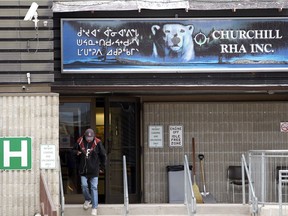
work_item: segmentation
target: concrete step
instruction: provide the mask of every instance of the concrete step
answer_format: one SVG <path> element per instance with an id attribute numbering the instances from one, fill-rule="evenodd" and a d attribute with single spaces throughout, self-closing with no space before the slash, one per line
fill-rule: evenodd
<path id="1" fill-rule="evenodd" d="M 237 204 L 197 204 L 196 211 L 196 215 L 206 216 L 207 215 L 214 215 L 212 216 L 223 215 L 227 216 L 230 215 L 250 215 L 250 209 L 249 205 Z"/>
<path id="2" fill-rule="evenodd" d="M 100 204 L 98 207 L 98 215 L 112 216 L 119 215 L 123 215 L 124 211 L 124 209 L 123 205 L 115 204 Z M 84 216 L 91 215 L 91 208 L 87 209 L 89 210 L 84 210 L 82 204 L 75 204 L 67 205 L 66 203 L 64 211 L 64 216 Z"/>
<path id="3" fill-rule="evenodd" d="M 129 204 L 129 216 L 138 215 L 144 216 L 147 215 L 151 216 L 153 215 L 157 215 L 157 216 L 161 215 L 178 216 L 187 215 L 186 205 L 182 204 Z M 124 215 L 124 205 L 122 204 L 103 204 L 98 206 L 98 215 L 112 216 L 117 215 Z M 65 208 L 64 215 L 74 216 L 75 215 L 83 216 L 90 215 L 91 213 L 91 209 L 90 207 L 87 211 L 83 209 L 83 205 L 65 205 Z"/>
<path id="4" fill-rule="evenodd" d="M 261 207 L 261 216 L 276 216 L 280 215 L 279 212 L 279 205 L 272 205 L 266 204 L 265 206 Z M 282 216 L 288 216 L 288 208 L 287 203 L 284 203 L 282 207 Z"/>
<path id="5" fill-rule="evenodd" d="M 182 216 L 187 215 L 187 207 L 183 204 L 129 204 L 129 216 Z M 197 207 L 195 216 L 241 216 L 246 216 L 250 215 L 249 209 L 249 205 L 235 204 L 198 204 Z M 115 216 L 124 215 L 124 208 L 123 204 L 100 204 L 98 208 L 98 215 L 109 216 Z M 91 208 L 87 210 L 84 210 L 82 205 L 65 205 L 65 209 L 64 216 L 84 216 L 91 215 Z"/>

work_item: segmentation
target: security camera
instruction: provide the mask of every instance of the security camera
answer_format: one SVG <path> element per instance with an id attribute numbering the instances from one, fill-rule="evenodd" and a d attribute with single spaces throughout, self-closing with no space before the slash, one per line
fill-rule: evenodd
<path id="1" fill-rule="evenodd" d="M 35 23 L 35 28 L 37 28 L 38 20 L 39 22 L 38 17 L 38 15 L 37 10 L 39 5 L 37 3 L 33 2 L 30 7 L 24 19 L 24 21 L 30 21 L 34 18 L 33 22 Z"/>
<path id="2" fill-rule="evenodd" d="M 25 19 L 24 17 L 24 21 L 31 21 L 32 19 L 35 15 L 36 13 L 37 15 L 37 10 L 39 5 L 37 3 L 33 2 L 30 7 L 27 13 L 26 14 Z"/>

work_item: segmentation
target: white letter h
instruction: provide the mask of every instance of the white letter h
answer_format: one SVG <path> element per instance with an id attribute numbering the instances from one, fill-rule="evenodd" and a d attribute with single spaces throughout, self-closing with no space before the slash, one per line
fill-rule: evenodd
<path id="1" fill-rule="evenodd" d="M 21 143 L 21 151 L 10 151 L 10 141 L 6 140 L 2 143 L 4 143 L 4 167 L 10 167 L 10 158 L 13 157 L 20 157 L 21 159 L 21 166 L 26 167 L 28 163 L 28 159 L 27 155 L 28 151 L 28 147 L 27 140 L 22 140 Z"/>

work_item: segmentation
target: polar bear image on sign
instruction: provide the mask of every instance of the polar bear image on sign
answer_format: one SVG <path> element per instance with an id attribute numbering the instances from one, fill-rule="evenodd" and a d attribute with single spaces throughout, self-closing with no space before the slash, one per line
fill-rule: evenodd
<path id="1" fill-rule="evenodd" d="M 194 28 L 193 25 L 171 24 L 164 24 L 162 28 L 163 36 L 164 44 L 161 46 L 164 51 L 164 57 L 176 57 L 183 62 L 188 62 L 193 59 L 195 58 L 194 44 L 192 36 Z M 159 53 L 160 46 L 154 43 L 153 46 L 153 56 L 155 57 L 159 57 L 158 53 Z M 152 34 L 155 35 L 161 28 L 159 25 L 153 25 L 151 28 Z"/>

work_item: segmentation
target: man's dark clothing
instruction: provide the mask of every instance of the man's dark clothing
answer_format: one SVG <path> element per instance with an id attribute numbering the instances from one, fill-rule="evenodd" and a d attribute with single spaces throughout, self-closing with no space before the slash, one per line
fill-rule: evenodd
<path id="1" fill-rule="evenodd" d="M 93 141 L 89 143 L 86 141 L 85 137 L 80 137 L 75 145 L 74 149 L 81 152 L 81 154 L 77 156 L 79 157 L 79 165 L 78 170 L 79 168 L 79 173 L 81 176 L 85 176 L 89 178 L 94 177 L 98 177 L 99 175 L 99 168 L 104 171 L 106 160 L 106 152 L 101 141 L 95 137 Z"/>

